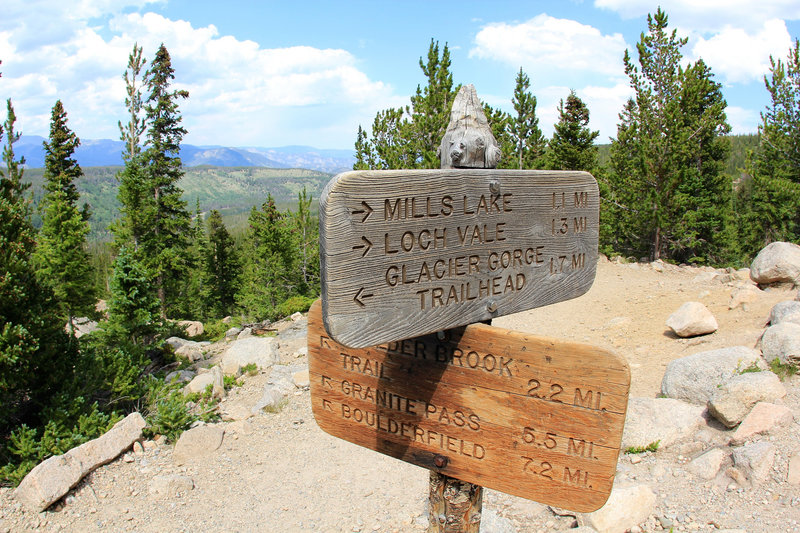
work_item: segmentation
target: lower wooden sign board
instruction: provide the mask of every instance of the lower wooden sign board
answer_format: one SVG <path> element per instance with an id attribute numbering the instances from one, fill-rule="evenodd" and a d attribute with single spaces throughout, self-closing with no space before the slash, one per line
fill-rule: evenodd
<path id="1" fill-rule="evenodd" d="M 474 324 L 431 335 L 366 348 L 352 349 L 333 341 L 324 328 L 319 300 L 309 311 L 308 349 L 313 414 L 320 427 L 331 435 L 405 461 L 474 484 L 544 503 L 581 512 L 590 512 L 604 505 L 612 488 L 623 431 L 630 381 L 628 362 L 612 352 L 587 345 L 545 338 L 481 324 Z"/>

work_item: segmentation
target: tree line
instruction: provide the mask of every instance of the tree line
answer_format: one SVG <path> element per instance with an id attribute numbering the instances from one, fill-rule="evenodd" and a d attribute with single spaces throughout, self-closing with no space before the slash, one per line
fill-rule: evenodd
<path id="1" fill-rule="evenodd" d="M 552 138 L 546 140 L 539 125 L 536 96 L 532 93 L 530 79 L 521 68 L 516 75 L 511 114 L 484 104 L 484 110 L 503 155 L 498 168 L 589 171 L 597 178 L 601 196 L 600 249 L 607 254 L 641 259 L 722 266 L 747 264 L 762 247 L 775 240 L 800 242 L 800 45 L 797 39 L 785 60 L 771 58 L 770 72 L 764 81 L 772 103 L 762 112 L 756 141 L 734 173 L 727 166 L 731 142 L 722 85 L 715 81 L 711 69 L 701 58 L 692 63 L 684 60 L 682 49 L 688 41 L 669 28 L 667 14 L 660 9 L 647 17 L 647 31 L 641 34 L 634 57 L 626 51 L 622 63 L 633 93 L 619 113 L 617 132 L 601 165 L 595 141 L 599 133 L 589 127 L 589 109 L 573 90 L 560 101 Z M 357 169 L 438 168 L 436 150 L 447 125 L 451 104 L 460 86 L 454 84 L 448 47 L 431 40 L 426 60 L 418 61 L 428 84 L 418 88 L 407 106 L 378 111 L 369 130 L 358 127 L 355 144 Z"/>
<path id="2" fill-rule="evenodd" d="M 0 129 L 5 169 L 0 169 L 0 403 L 0 480 L 16 484 L 39 461 L 100 435 L 128 411 L 143 410 L 152 432 L 174 436 L 198 418 L 215 416 L 208 395 L 192 411 L 178 384 L 164 384 L 164 374 L 180 364 L 163 339 L 180 332 L 173 319 L 205 319 L 217 334 L 229 326 L 220 319 L 235 314 L 234 321 L 274 319 L 307 309 L 319 293 L 318 223 L 310 209 L 312 198 L 302 190 L 295 211 L 278 209 L 270 195 L 260 207 L 252 209 L 243 239 L 234 240 L 216 209 L 204 217 L 197 206 L 193 217 L 182 197 L 180 147 L 185 132 L 179 107 L 189 92 L 172 88 L 174 72 L 168 50 L 162 43 L 148 65 L 141 47 L 134 45 L 125 73 L 127 120 L 119 122 L 125 167 L 118 173 L 120 213 L 109 229 L 113 236 L 110 275 L 93 268 L 100 265 L 87 240 L 91 207 L 81 203 L 76 183 L 84 174 L 73 155 L 81 140 L 69 129 L 67 113 L 59 99 L 52 108 L 49 137 L 45 142 L 44 194 L 36 211 L 42 222 L 37 232 L 32 223 L 32 199 L 23 178 L 25 160 L 14 155 L 14 144 L 19 138 L 12 101 L 7 101 L 7 119 Z M 99 319 L 99 330 L 78 339 L 76 316 Z M 95 307 L 100 297 L 107 298 L 107 310 L 100 312 Z M 97 279 L 109 279 L 105 288 Z"/>

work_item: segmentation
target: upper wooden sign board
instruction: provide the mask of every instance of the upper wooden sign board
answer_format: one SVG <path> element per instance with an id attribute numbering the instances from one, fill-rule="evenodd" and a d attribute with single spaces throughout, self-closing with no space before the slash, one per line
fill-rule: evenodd
<path id="1" fill-rule="evenodd" d="M 563 301 L 582 295 L 592 286 L 596 270 L 599 218 L 599 193 L 595 179 L 587 172 L 447 169 L 438 170 L 357 171 L 339 174 L 330 181 L 320 199 L 320 225 L 323 319 L 330 336 L 348 347 L 364 347 L 408 338 Z"/>
<path id="2" fill-rule="evenodd" d="M 446 332 L 360 349 L 346 348 L 329 337 L 322 326 L 320 304 L 316 303 L 309 312 L 308 342 L 312 408 L 317 423 L 327 433 L 368 448 L 460 480 L 574 511 L 589 512 L 602 506 L 612 489 L 627 408 L 630 374 L 627 361 L 611 352 L 587 345 L 538 337 L 478 323 Z"/>

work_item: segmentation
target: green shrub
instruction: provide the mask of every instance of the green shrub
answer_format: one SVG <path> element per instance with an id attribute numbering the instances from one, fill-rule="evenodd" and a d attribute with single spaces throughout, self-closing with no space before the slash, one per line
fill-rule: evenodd
<path id="1" fill-rule="evenodd" d="M 248 364 L 242 367 L 241 368 L 241 373 L 250 376 L 254 376 L 259 373 L 258 372 L 258 366 L 254 363 L 248 363 Z"/>
<path id="2" fill-rule="evenodd" d="M 187 405 L 187 399 L 176 385 L 168 385 L 155 378 L 150 378 L 148 390 L 145 398 L 146 404 L 145 417 L 149 425 L 144 429 L 148 436 L 163 435 L 171 442 L 176 441 L 180 434 L 191 426 L 199 418 L 191 413 Z"/>
<path id="3" fill-rule="evenodd" d="M 310 307 L 317 298 L 313 298 L 304 296 L 293 296 L 278 305 L 275 309 L 275 317 L 278 318 L 288 317 L 297 312 L 307 312 Z"/>
<path id="4" fill-rule="evenodd" d="M 769 363 L 770 368 L 780 379 L 782 381 L 793 376 L 798 373 L 798 368 L 796 365 L 788 363 L 782 363 L 777 357 Z"/>

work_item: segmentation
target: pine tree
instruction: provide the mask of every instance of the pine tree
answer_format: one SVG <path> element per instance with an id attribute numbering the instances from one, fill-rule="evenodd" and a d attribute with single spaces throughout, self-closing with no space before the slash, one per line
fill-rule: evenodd
<path id="1" fill-rule="evenodd" d="M 68 341 L 57 313 L 52 293 L 39 283 L 32 258 L 35 247 L 35 231 L 30 221 L 30 205 L 25 193 L 29 185 L 22 182 L 24 159 L 15 157 L 14 146 L 20 135 L 14 129 L 16 117 L 12 103 L 8 99 L 6 120 L 0 129 L 0 140 L 4 134 L 6 141 L 3 151 L 4 170 L 0 168 L 0 406 L 0 437 L 6 437 L 11 428 L 22 422 L 33 424 L 42 423 L 39 417 L 42 407 L 59 388 L 60 381 L 68 377 L 75 348 Z M 0 459 L 4 446 L 4 438 L 0 438 Z"/>
<path id="2" fill-rule="evenodd" d="M 240 273 L 240 264 L 235 249 L 233 240 L 223 222 L 221 214 L 216 210 L 211 210 L 207 224 L 207 238 L 208 244 L 205 250 L 204 264 L 206 284 L 204 288 L 205 298 L 211 316 L 218 317 L 230 315 L 235 304 L 235 294 Z"/>
<path id="3" fill-rule="evenodd" d="M 311 207 L 312 199 L 305 188 L 298 195 L 298 204 L 297 211 L 292 214 L 292 231 L 295 236 L 296 246 L 298 253 L 298 286 L 296 293 L 303 296 L 314 297 L 320 293 L 319 248 L 319 224 L 317 218 L 312 216 Z"/>
<path id="4" fill-rule="evenodd" d="M 754 255 L 765 245 L 774 241 L 800 242 L 800 39 L 796 39 L 794 45 L 789 51 L 786 62 L 771 57 L 770 77 L 765 76 L 764 81 L 772 102 L 762 114 L 759 127 L 760 143 L 748 165 L 752 178 L 750 190 L 746 192 L 744 201 L 749 205 L 748 222 L 744 235 L 750 255 Z"/>
<path id="5" fill-rule="evenodd" d="M 72 156 L 80 141 L 67 125 L 67 115 L 60 100 L 53 107 L 51 119 L 49 141 L 44 143 L 45 153 L 44 188 L 46 192 L 42 201 L 42 226 L 38 239 L 34 260 L 40 280 L 53 291 L 59 304 L 61 316 L 68 321 L 70 331 L 74 331 L 73 318 L 77 316 L 86 316 L 93 312 L 95 300 L 92 268 L 86 248 L 86 240 L 90 230 L 88 222 L 88 205 L 81 212 L 76 205 L 80 197 L 74 181 L 83 175 L 81 168 Z"/>
<path id="6" fill-rule="evenodd" d="M 591 172 L 595 171 L 597 164 L 597 147 L 593 144 L 600 131 L 593 131 L 588 127 L 589 119 L 589 109 L 577 95 L 571 90 L 565 104 L 564 100 L 560 101 L 558 110 L 559 114 L 559 122 L 555 124 L 553 136 L 548 145 L 546 164 L 547 168 L 554 170 L 581 170 Z"/>
<path id="7" fill-rule="evenodd" d="M 297 257 L 286 215 L 279 211 L 271 195 L 267 199 L 260 209 L 253 208 L 248 220 L 249 224 L 244 249 L 244 262 L 240 287 L 236 297 L 237 302 L 247 315 L 256 318 L 273 318 L 276 306 L 286 300 L 295 288 L 296 280 L 295 264 Z"/>
<path id="8" fill-rule="evenodd" d="M 138 256 L 146 268 L 153 273 L 162 316 L 166 318 L 168 302 L 171 295 L 167 295 L 167 281 L 184 275 L 187 270 L 186 258 L 187 234 L 190 227 L 190 217 L 178 183 L 183 174 L 179 153 L 181 140 L 187 131 L 180 125 L 182 120 L 178 107 L 178 100 L 189 97 L 186 90 L 170 90 L 174 74 L 169 54 L 163 43 L 159 48 L 145 75 L 145 85 L 149 93 L 144 106 L 147 124 L 145 150 L 143 154 L 144 188 L 147 194 L 142 200 L 143 234 L 139 236 L 140 243 Z"/>
<path id="9" fill-rule="evenodd" d="M 114 235 L 115 247 L 118 249 L 126 245 L 137 251 L 142 237 L 147 231 L 142 208 L 147 196 L 142 154 L 142 138 L 146 128 L 141 88 L 141 76 L 146 62 L 142 55 L 142 48 L 135 44 L 129 57 L 126 71 L 123 77 L 126 85 L 126 96 L 125 103 L 129 116 L 127 124 L 119 122 L 120 138 L 124 144 L 122 155 L 125 166 L 117 175 L 119 183 L 118 198 L 120 205 L 120 219 L 114 222 L 110 228 Z"/>
<path id="10" fill-rule="evenodd" d="M 521 67 L 515 79 L 515 88 L 512 102 L 516 115 L 512 119 L 509 125 L 509 131 L 514 145 L 513 160 L 515 164 L 512 168 L 523 169 L 530 169 L 537 168 L 539 161 L 545 150 L 546 142 L 543 134 L 538 125 L 539 120 L 536 114 L 537 99 L 530 91 L 530 80 Z"/>
<path id="11" fill-rule="evenodd" d="M 497 168 L 502 169 L 517 169 L 517 162 L 514 157 L 515 146 L 513 137 L 510 131 L 510 126 L 513 120 L 510 114 L 498 108 L 496 109 L 485 103 L 482 108 L 492 130 L 492 133 L 501 150 L 501 156 Z"/>
<path id="12" fill-rule="evenodd" d="M 680 261 L 717 261 L 726 254 L 730 230 L 719 225 L 730 219 L 730 178 L 721 174 L 720 158 L 724 158 L 724 141 L 717 140 L 728 132 L 720 88 L 711 78 L 711 71 L 701 62 L 683 69 L 681 49 L 688 41 L 678 38 L 675 30 L 667 33 L 668 17 L 660 8 L 655 15 L 648 15 L 648 34 L 643 33 L 637 46 L 638 66 L 625 51 L 624 66 L 636 96 L 624 108 L 616 139 L 612 140 L 611 153 L 612 168 L 607 185 L 615 207 L 631 225 L 618 226 L 618 251 L 639 257 L 646 254 L 650 259 L 669 258 Z M 722 200 L 701 215 L 706 227 L 693 235 L 701 223 L 685 216 L 686 210 L 701 207 L 691 198 L 715 198 Z"/>
<path id="13" fill-rule="evenodd" d="M 134 345 L 148 345 L 162 329 L 159 308 L 159 301 L 151 290 L 152 278 L 130 249 L 121 248 L 115 260 L 110 281 L 111 297 L 108 303 L 108 320 L 102 324 L 103 334 L 108 340 L 109 346 L 116 342 Z"/>
<path id="14" fill-rule="evenodd" d="M 460 86 L 454 87 L 452 74 L 450 70 L 451 64 L 450 55 L 447 43 L 443 47 L 441 57 L 439 55 L 439 43 L 431 38 L 426 63 L 420 57 L 419 65 L 427 80 L 427 85 L 423 87 L 417 86 L 416 93 L 411 99 L 411 119 L 404 124 L 403 136 L 411 141 L 412 159 L 415 164 L 413 168 L 439 168 L 440 164 L 437 152 L 449 122 L 451 107 Z"/>
<path id="15" fill-rule="evenodd" d="M 356 165 L 361 169 L 387 169 L 440 168 L 437 152 L 449 121 L 451 106 L 460 86 L 453 86 L 449 48 L 445 43 L 440 55 L 439 43 L 431 39 L 426 62 L 419 58 L 419 65 L 427 80 L 425 87 L 418 86 L 409 106 L 378 111 L 374 120 L 369 140 L 360 125 L 356 140 Z"/>

